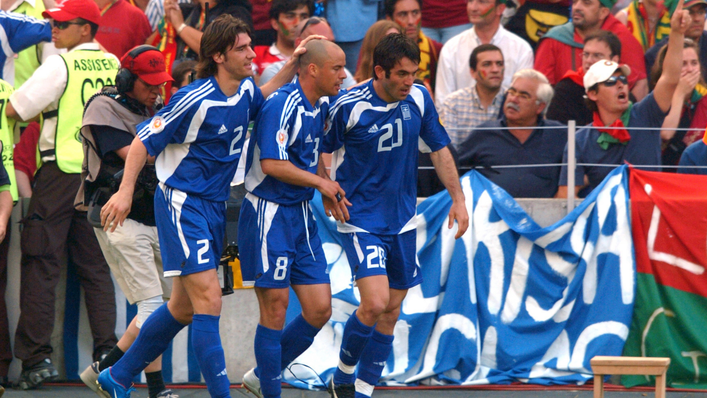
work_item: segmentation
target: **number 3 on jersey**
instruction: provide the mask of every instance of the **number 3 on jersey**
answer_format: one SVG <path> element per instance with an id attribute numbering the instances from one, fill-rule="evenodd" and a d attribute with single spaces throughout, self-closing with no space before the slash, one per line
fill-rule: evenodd
<path id="1" fill-rule="evenodd" d="M 401 118 L 396 118 L 395 123 L 395 129 L 392 124 L 388 123 L 382 126 L 381 130 L 385 130 L 385 132 L 380 136 L 378 144 L 378 152 L 390 151 L 394 148 L 402 146 L 403 140 L 403 127 Z M 397 133 L 393 131 L 397 129 Z"/>

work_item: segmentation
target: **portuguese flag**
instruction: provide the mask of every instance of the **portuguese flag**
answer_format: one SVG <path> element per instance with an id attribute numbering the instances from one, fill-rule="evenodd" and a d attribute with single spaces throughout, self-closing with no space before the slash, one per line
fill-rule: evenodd
<path id="1" fill-rule="evenodd" d="M 630 191 L 633 235 L 637 273 L 636 293 L 633 319 L 624 350 L 624 356 L 671 357 L 671 362 L 667 376 L 667 384 L 673 387 L 698 388 L 707 389 L 707 271 L 707 176 L 649 172 L 632 169 L 630 174 Z M 622 383 L 628 387 L 655 382 L 644 376 L 623 376 Z"/>

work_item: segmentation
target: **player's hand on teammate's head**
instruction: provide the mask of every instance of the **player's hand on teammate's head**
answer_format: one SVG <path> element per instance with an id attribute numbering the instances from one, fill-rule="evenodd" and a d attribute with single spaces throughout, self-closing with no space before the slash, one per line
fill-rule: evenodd
<path id="1" fill-rule="evenodd" d="M 310 35 L 301 42 L 297 47 L 293 53 L 292 59 L 296 60 L 307 51 L 305 47 L 306 44 L 313 40 L 326 40 L 326 37 L 319 35 Z"/>

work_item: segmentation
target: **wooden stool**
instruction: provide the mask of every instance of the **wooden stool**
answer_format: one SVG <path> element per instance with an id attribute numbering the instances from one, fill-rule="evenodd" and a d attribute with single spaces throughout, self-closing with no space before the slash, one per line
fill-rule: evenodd
<path id="1" fill-rule="evenodd" d="M 604 398 L 604 375 L 649 375 L 656 376 L 655 395 L 656 398 L 666 398 L 666 381 L 665 377 L 670 362 L 670 358 L 629 357 L 596 356 L 590 360 L 591 367 L 594 373 L 594 398 Z"/>

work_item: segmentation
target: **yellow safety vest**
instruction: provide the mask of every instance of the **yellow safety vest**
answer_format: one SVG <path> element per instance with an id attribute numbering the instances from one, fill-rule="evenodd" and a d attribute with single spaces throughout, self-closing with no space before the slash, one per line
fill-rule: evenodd
<path id="1" fill-rule="evenodd" d="M 5 107 L 8 102 L 10 97 L 14 90 L 12 86 L 3 80 L 0 80 L 0 142 L 2 142 L 2 161 L 5 169 L 9 176 L 11 184 L 10 190 L 14 202 L 18 200 L 18 192 L 14 168 L 14 159 L 13 155 L 14 143 L 14 134 L 15 120 L 7 118 L 5 111 Z"/>
<path id="2" fill-rule="evenodd" d="M 39 50 L 36 44 L 20 52 L 14 62 L 15 66 L 14 87 L 19 88 L 33 73 L 40 65 L 40 61 Z M 34 17 L 41 21 L 44 19 L 42 12 L 46 10 L 42 0 L 37 0 L 34 6 L 25 1 L 12 12 Z"/>
<path id="3" fill-rule="evenodd" d="M 99 91 L 105 86 L 114 84 L 115 77 L 119 68 L 119 62 L 114 58 L 108 56 L 99 50 L 75 50 L 61 55 L 67 67 L 67 83 L 63 94 L 59 101 L 57 110 L 43 113 L 44 119 L 57 116 L 57 124 L 55 134 L 55 149 L 40 152 L 43 157 L 55 154 L 57 164 L 63 172 L 71 174 L 81 173 L 83 158 L 83 150 L 80 138 L 84 105 L 92 95 Z"/>

